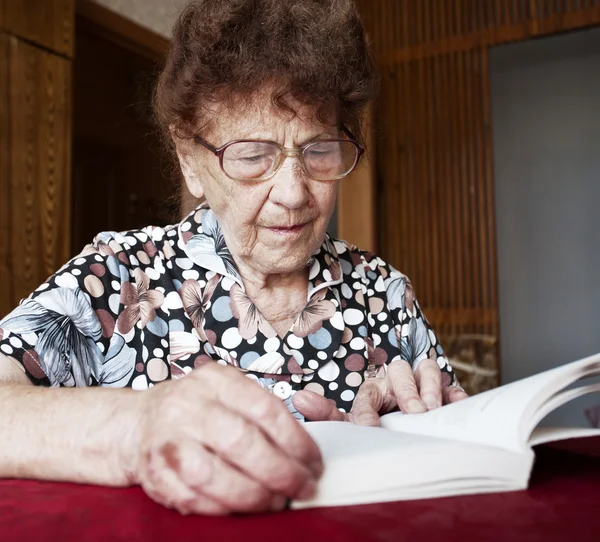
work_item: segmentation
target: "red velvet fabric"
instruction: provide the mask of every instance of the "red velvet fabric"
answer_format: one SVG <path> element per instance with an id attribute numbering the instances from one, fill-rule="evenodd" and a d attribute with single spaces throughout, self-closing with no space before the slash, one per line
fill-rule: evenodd
<path id="1" fill-rule="evenodd" d="M 600 439 L 585 439 L 559 448 L 540 447 L 529 490 L 521 492 L 337 508 L 285 512 L 258 516 L 216 518 L 194 516 L 183 517 L 152 502 L 139 488 L 113 489 L 80 485 L 11 480 L 0 481 L 0 540 L 4 542 L 57 541 L 105 542 L 110 540 L 130 542 L 160 540 L 172 542 L 183 540 L 253 540 L 285 542 L 322 540 L 351 542 L 396 541 L 426 542 L 464 540 L 509 541 L 600 541 Z"/>

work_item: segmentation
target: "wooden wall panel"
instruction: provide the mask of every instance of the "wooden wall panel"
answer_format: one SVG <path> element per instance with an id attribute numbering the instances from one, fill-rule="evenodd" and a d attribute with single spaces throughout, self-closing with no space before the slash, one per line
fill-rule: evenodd
<path id="1" fill-rule="evenodd" d="M 382 133 L 378 160 L 382 182 L 380 192 L 381 219 L 379 223 L 380 250 L 382 255 L 412 278 L 429 314 L 445 314 L 444 320 L 436 322 L 446 332 L 495 332 L 493 319 L 487 314 L 487 326 L 480 326 L 471 318 L 477 318 L 483 308 L 493 311 L 492 300 L 496 277 L 488 237 L 493 234 L 493 203 L 488 192 L 490 187 L 488 165 L 490 149 L 486 147 L 483 135 L 486 131 L 484 109 L 487 87 L 481 84 L 484 52 L 480 50 L 418 59 L 384 69 L 379 123 Z M 448 104 L 463 104 L 462 108 Z"/>
<path id="2" fill-rule="evenodd" d="M 2 176 L 0 193 L 8 199 L 10 208 L 3 218 L 4 237 L 6 237 L 6 215 L 8 220 L 9 252 L 8 256 L 10 280 L 0 285 L 0 297 L 8 308 L 14 307 L 20 299 L 26 296 L 67 260 L 70 254 L 69 240 L 70 190 L 70 115 L 71 101 L 70 92 L 71 66 L 68 60 L 39 49 L 14 37 L 8 37 L 8 68 L 9 74 L 8 105 L 9 115 L 8 124 L 2 120 L 3 129 L 8 125 L 9 150 L 8 162 L 9 174 Z"/>
<path id="3" fill-rule="evenodd" d="M 411 278 L 429 319 L 440 334 L 446 337 L 487 336 L 497 344 L 498 326 L 497 273 L 495 230 L 488 49 L 494 45 L 600 24 L 600 0 L 357 0 L 380 69 L 382 82 L 376 117 L 377 137 L 376 168 L 377 172 L 378 248 L 381 255 Z"/>
<path id="4" fill-rule="evenodd" d="M 6 31 L 26 40 L 42 46 L 54 52 L 71 57 L 73 53 L 73 32 L 75 0 L 0 0 L 0 27 Z"/>

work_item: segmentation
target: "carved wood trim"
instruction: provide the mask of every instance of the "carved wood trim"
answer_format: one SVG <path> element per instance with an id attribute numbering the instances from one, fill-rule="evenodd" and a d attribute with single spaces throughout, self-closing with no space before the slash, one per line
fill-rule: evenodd
<path id="1" fill-rule="evenodd" d="M 10 135 L 9 128 L 10 107 L 8 99 L 10 86 L 9 75 L 9 42 L 12 38 L 0 31 L 0 317 L 7 313 L 13 306 L 13 283 L 11 271 L 12 265 L 10 258 L 10 225 L 11 221 L 10 190 L 10 184 L 9 180 L 11 175 L 10 164 Z"/>
<path id="2" fill-rule="evenodd" d="M 8 258 L 13 286 L 9 294 L 11 307 L 32 291 L 70 257 L 70 162 L 71 62 L 14 38 L 9 38 L 9 74 L 10 88 L 8 97 L 9 109 L 10 164 L 9 185 L 10 198 L 9 253 Z"/>

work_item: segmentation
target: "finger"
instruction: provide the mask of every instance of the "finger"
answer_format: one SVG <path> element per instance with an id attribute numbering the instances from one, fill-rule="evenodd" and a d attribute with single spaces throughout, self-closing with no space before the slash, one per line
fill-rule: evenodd
<path id="1" fill-rule="evenodd" d="M 239 469 L 246 475 L 254 478 L 273 493 L 286 495 L 287 497 L 294 498 L 308 493 L 316 487 L 316 478 L 306 465 L 282 450 L 253 422 L 215 402 L 205 402 L 203 416 L 187 430 L 189 437 L 198 439 L 205 446 Z"/>
<path id="2" fill-rule="evenodd" d="M 212 515 L 224 515 L 230 512 L 227 508 L 202 494 L 194 491 L 185 484 L 173 469 L 169 468 L 163 454 L 159 450 L 147 454 L 143 471 L 144 475 L 141 481 L 141 485 L 144 491 L 151 499 L 168 508 L 172 508 L 183 514 L 188 514 L 192 513 Z"/>
<path id="3" fill-rule="evenodd" d="M 307 390 L 303 390 L 295 393 L 292 397 L 292 402 L 294 406 L 307 420 L 314 421 L 349 421 L 348 415 L 338 410 L 333 402 L 318 394 Z"/>
<path id="4" fill-rule="evenodd" d="M 198 493 L 193 498 L 183 502 L 181 505 L 176 508 L 182 515 L 195 514 L 203 515 L 222 516 L 227 515 L 232 513 L 232 511 L 226 508 L 218 502 L 205 495 Z"/>
<path id="5" fill-rule="evenodd" d="M 208 364 L 196 371 L 203 372 L 209 383 L 214 385 L 216 396 L 223 405 L 260 427 L 280 449 L 284 455 L 288 455 L 307 466 L 317 476 L 321 475 L 323 467 L 320 450 L 304 428 L 294 419 L 285 406 L 282 401 L 258 386 L 242 375 L 234 368 L 220 366 L 216 364 Z"/>
<path id="6" fill-rule="evenodd" d="M 442 378 L 441 371 L 436 361 L 429 359 L 425 359 L 420 362 L 415 373 L 415 379 L 421 398 L 429 410 L 437 408 L 442 405 Z"/>
<path id="7" fill-rule="evenodd" d="M 389 364 L 387 372 L 388 387 L 394 395 L 401 411 L 405 413 L 422 413 L 427 411 L 427 407 L 420 398 L 412 369 L 409 363 L 403 360 L 398 360 Z"/>
<path id="8" fill-rule="evenodd" d="M 459 386 L 449 386 L 442 389 L 443 399 L 443 403 L 447 404 L 459 401 L 468 398 L 468 394 Z"/>
<path id="9" fill-rule="evenodd" d="M 181 480 L 196 493 L 204 495 L 233 512 L 260 512 L 282 509 L 286 503 L 286 497 L 282 495 L 275 495 L 255 479 L 244 474 L 218 456 L 195 442 L 184 439 L 176 446 L 172 444 L 165 446 L 163 451 L 169 465 L 178 475 Z"/>
<path id="10" fill-rule="evenodd" d="M 350 420 L 357 425 L 372 426 L 380 426 L 380 418 L 379 414 L 384 402 L 384 397 L 387 390 L 385 379 L 378 379 L 367 379 L 361 386 L 354 400 L 350 416 Z"/>

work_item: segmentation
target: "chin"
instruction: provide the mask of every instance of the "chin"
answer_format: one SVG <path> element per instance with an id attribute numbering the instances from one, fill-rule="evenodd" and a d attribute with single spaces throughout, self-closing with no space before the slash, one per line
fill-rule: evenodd
<path id="1" fill-rule="evenodd" d="M 307 268 L 307 264 L 311 256 L 309 253 L 300 255 L 296 253 L 297 254 L 271 254 L 269 258 L 265 258 L 264 263 L 268 262 L 266 272 L 274 274 L 290 274 L 299 272 Z"/>

